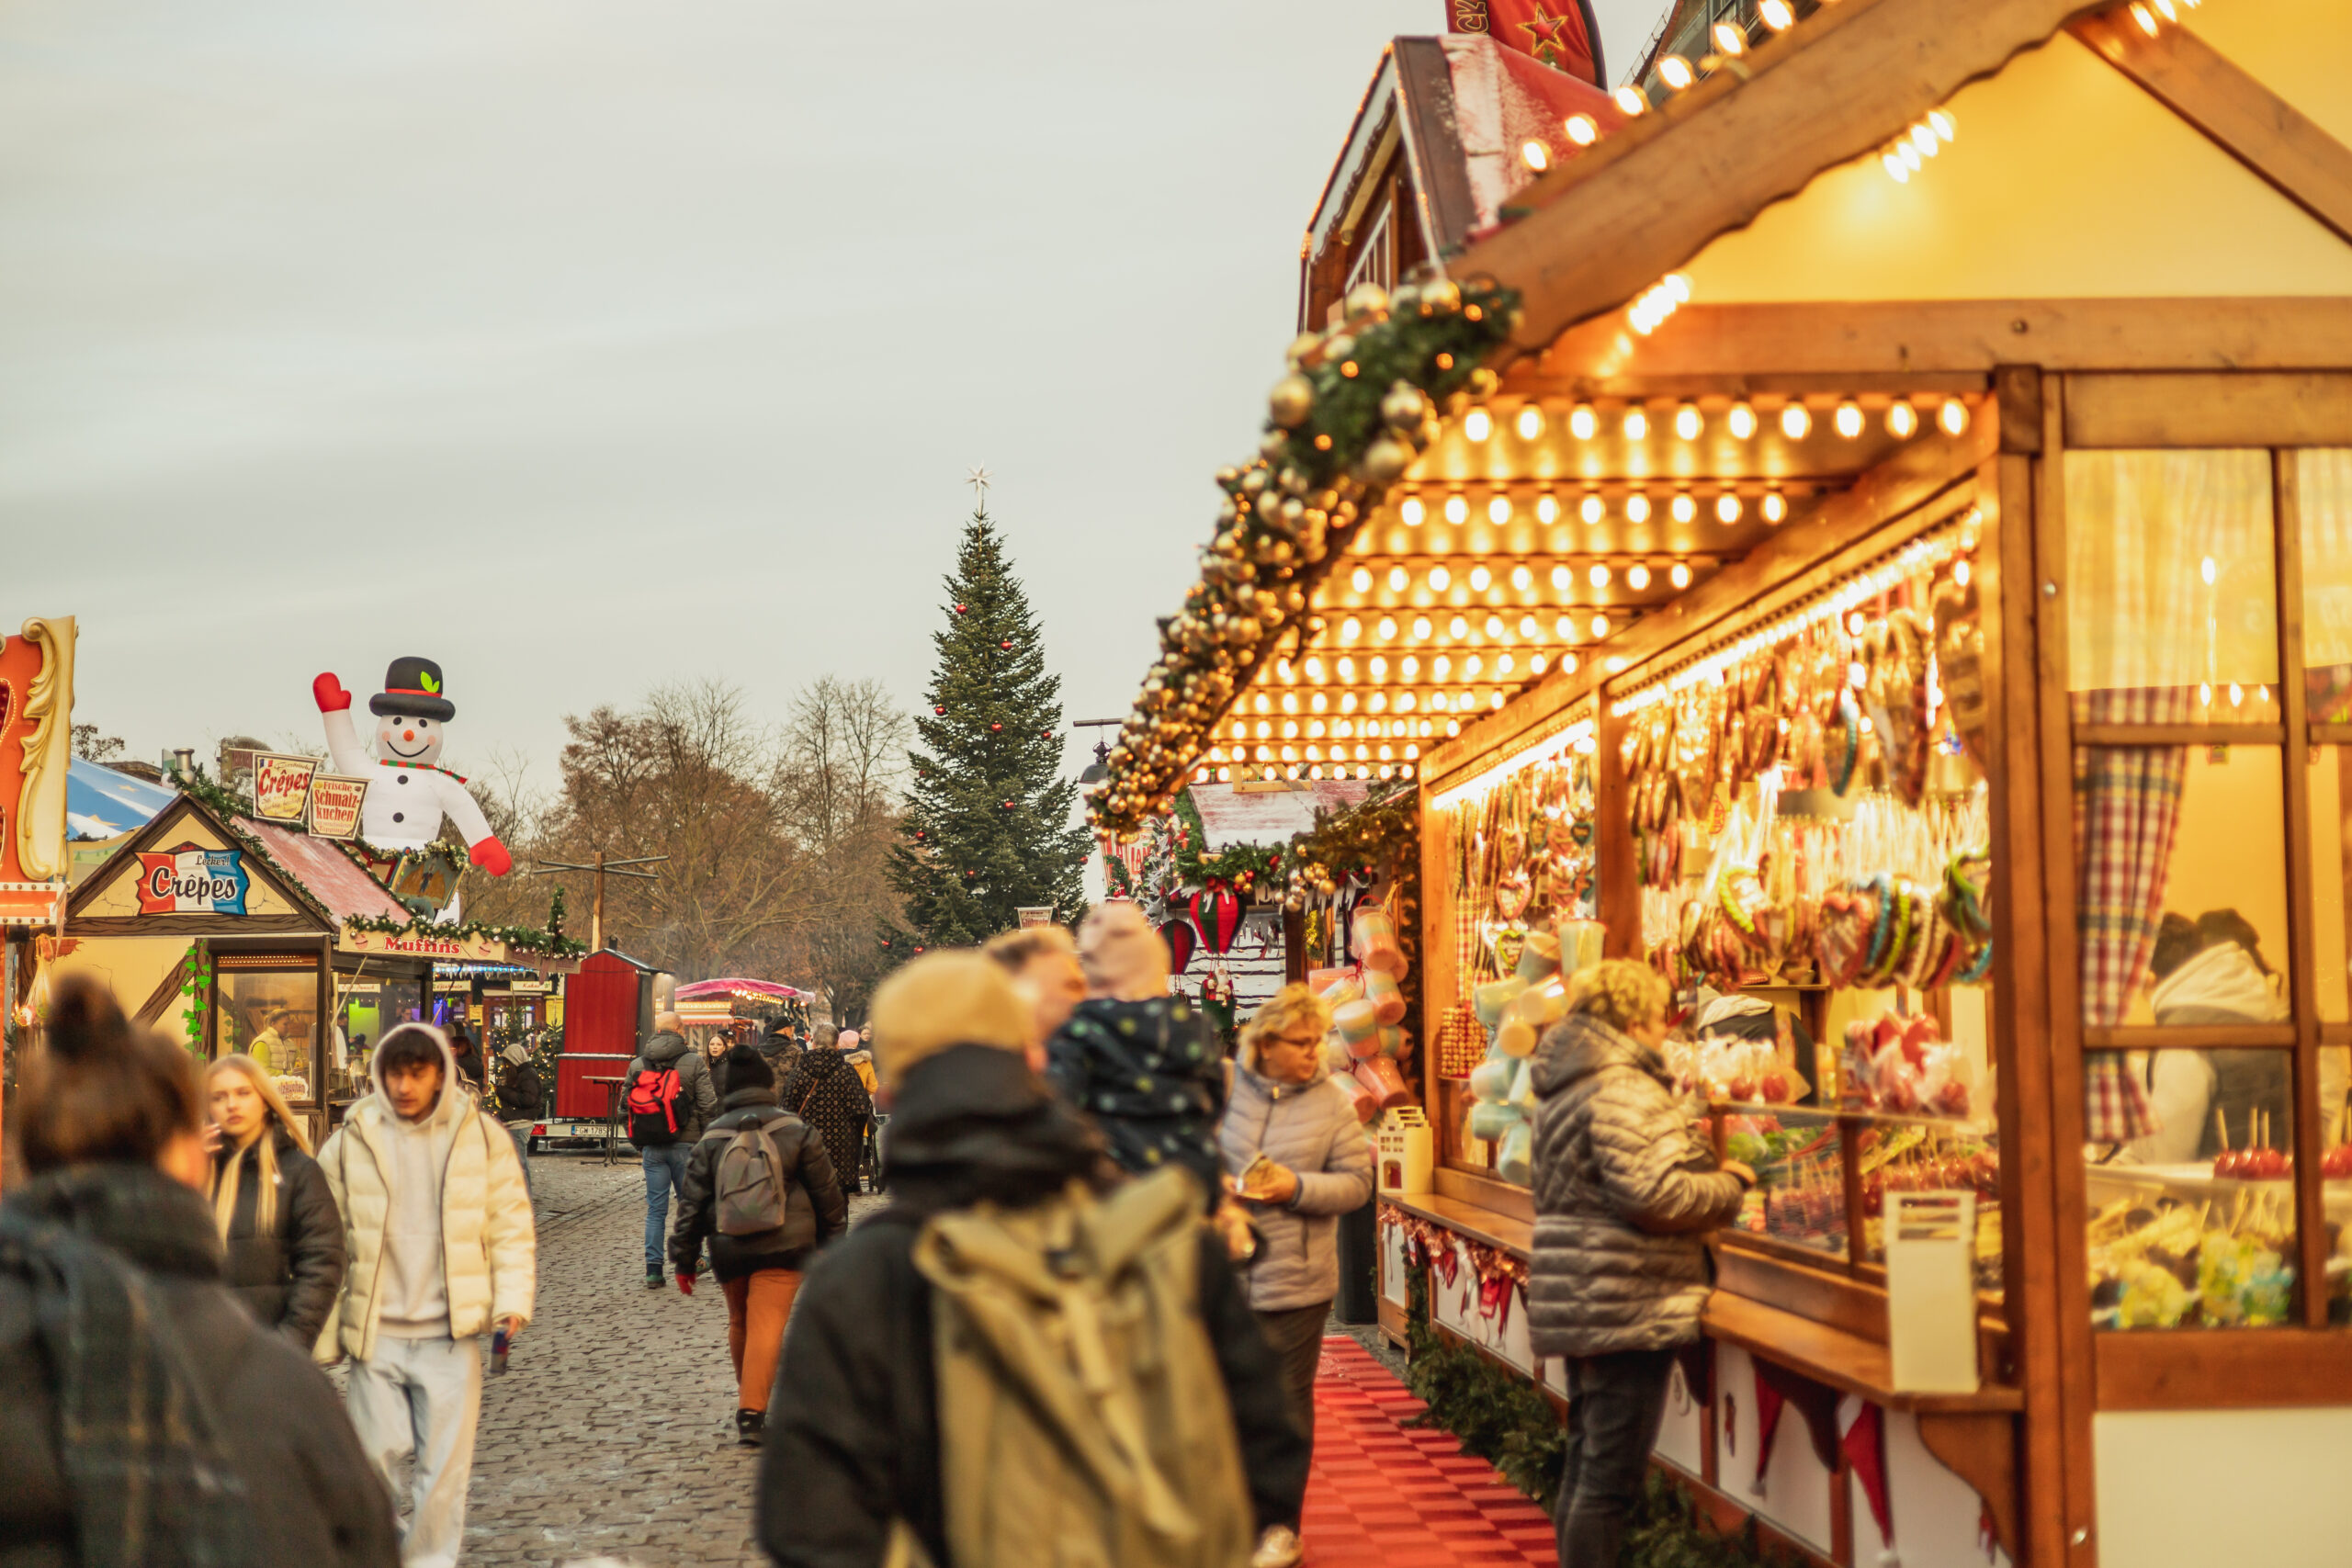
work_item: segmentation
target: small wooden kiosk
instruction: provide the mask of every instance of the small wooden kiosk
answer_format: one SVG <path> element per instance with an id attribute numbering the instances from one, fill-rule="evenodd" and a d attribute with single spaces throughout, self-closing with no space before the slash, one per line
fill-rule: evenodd
<path id="1" fill-rule="evenodd" d="M 1562 121 L 1489 231 L 1446 261 L 1447 275 L 1518 307 L 1495 377 L 1442 400 L 1417 458 L 1301 573 L 1271 655 L 1244 660 L 1197 732 L 1148 691 L 1131 750 L 1161 743 L 1232 777 L 1362 764 L 1369 720 L 1422 786 L 1427 1107 L 1439 1148 L 1432 1192 L 1389 1195 L 1385 1294 L 1400 1309 L 1402 1243 L 1416 1236 L 1502 1286 L 1480 1297 L 1451 1262 L 1430 1294 L 1438 1323 L 1558 1388 L 1529 1352 L 1511 1278 L 1532 1246 L 1532 1204 L 1502 1133 L 1527 1110 L 1503 1040 L 1530 936 L 1652 960 L 1708 1021 L 1755 1021 L 1747 1043 L 1675 1055 L 1724 1150 L 1761 1164 L 1765 1190 L 1715 1246 L 1719 1287 L 1657 1456 L 1714 1502 L 1824 1562 L 1962 1563 L 2340 1562 L 2352 1555 L 2333 1484 L 2352 1447 L 2352 1158 L 2344 1148 L 2352 838 L 2352 105 L 2335 63 L 2352 53 L 2352 11 L 2333 0 L 2082 6 L 2057 0 L 1851 0 L 1754 22 L 1687 72 L 1688 91 Z M 1969 1199 L 1976 1377 L 1931 1386 L 1898 1367 L 1913 1325 L 1890 1309 L 1887 1214 L 1920 1192 Z M 1325 338 L 1369 342 L 1391 307 L 1351 295 Z"/>

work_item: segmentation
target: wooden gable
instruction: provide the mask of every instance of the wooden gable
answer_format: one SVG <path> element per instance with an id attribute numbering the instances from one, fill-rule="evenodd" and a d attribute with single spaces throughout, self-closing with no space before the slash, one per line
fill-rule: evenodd
<path id="1" fill-rule="evenodd" d="M 145 826 L 126 838 L 117 851 L 74 891 L 68 906 L 68 930 L 77 937 L 124 936 L 328 934 L 333 927 L 311 900 L 194 798 L 183 795 Z M 150 864 L 141 856 L 183 850 L 235 852 L 245 879 L 243 914 L 206 911 L 148 913 L 141 895 Z"/>

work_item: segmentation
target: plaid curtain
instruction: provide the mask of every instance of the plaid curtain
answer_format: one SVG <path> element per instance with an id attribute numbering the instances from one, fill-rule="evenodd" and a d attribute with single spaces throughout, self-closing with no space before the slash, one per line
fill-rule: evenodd
<path id="1" fill-rule="evenodd" d="M 2352 448 L 2306 448 L 2294 455 L 2300 468 L 2301 558 L 2304 598 L 2303 634 L 2310 721 L 2340 723 L 2352 716 Z"/>
<path id="2" fill-rule="evenodd" d="M 2187 771 L 2185 746 L 2077 747 L 2073 751 L 2075 836 L 2082 1021 L 2086 1028 L 2119 1024 L 2144 981 L 2161 914 Z M 2094 1142 L 2120 1143 L 2157 1131 L 2159 1124 L 2142 1084 L 2118 1051 L 2086 1052 L 2086 1137 Z M 2167 687 L 2074 693 L 2070 700 L 2076 725 L 2188 722 L 2195 695 L 2189 688 Z"/>

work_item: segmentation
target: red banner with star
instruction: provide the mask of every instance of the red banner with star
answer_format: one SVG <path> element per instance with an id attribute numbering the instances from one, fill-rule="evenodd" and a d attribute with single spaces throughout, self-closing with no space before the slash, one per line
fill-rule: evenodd
<path id="1" fill-rule="evenodd" d="M 1448 0 L 1451 32 L 1487 34 L 1501 45 L 1604 89 L 1598 27 L 1588 0 Z"/>

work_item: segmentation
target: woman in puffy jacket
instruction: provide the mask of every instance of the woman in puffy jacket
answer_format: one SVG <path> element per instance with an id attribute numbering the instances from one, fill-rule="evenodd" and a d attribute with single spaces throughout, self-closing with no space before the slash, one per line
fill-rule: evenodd
<path id="1" fill-rule="evenodd" d="M 1568 1014 L 1540 1041 L 1531 1068 L 1536 1096 L 1532 1168 L 1536 1217 L 1528 1306 L 1532 1350 L 1566 1359 L 1570 1390 L 1566 1452 L 1555 1520 L 1561 1568 L 1615 1568 L 1629 1508 L 1638 1495 L 1661 1422 L 1674 1352 L 1699 1338 L 1701 1312 L 1710 1289 L 1704 1235 L 1734 1219 L 1755 1172 L 1733 1161 L 1718 1168 L 1707 1149 L 1693 1138 L 1660 1055 L 1670 993 L 1664 979 L 1638 962 L 1610 959 L 1577 976 Z"/>
<path id="2" fill-rule="evenodd" d="M 307 1353 L 314 1347 L 335 1301 L 345 1267 L 342 1220 L 324 1175 L 311 1156 L 306 1138 L 261 1064 L 253 1057 L 234 1054 L 213 1064 L 206 1073 L 207 1099 L 220 1141 L 213 1152 L 209 1195 L 227 1264 L 225 1280 L 264 1327 L 280 1331 Z"/>
<path id="3" fill-rule="evenodd" d="M 1324 1055 L 1330 1010 L 1306 986 L 1293 983 L 1260 1007 L 1245 1026 L 1217 1139 L 1224 1168 L 1261 1237 L 1245 1282 L 1249 1303 L 1280 1360 L 1288 1407 L 1311 1449 L 1314 1430 L 1313 1388 L 1324 1330 L 1340 1283 L 1336 1240 L 1339 1216 L 1359 1208 L 1372 1198 L 1374 1157 L 1351 1097 L 1332 1081 Z M 1278 1522 L 1269 1527 L 1252 1561 L 1253 1568 L 1283 1568 L 1300 1560 L 1295 1527 Z"/>

